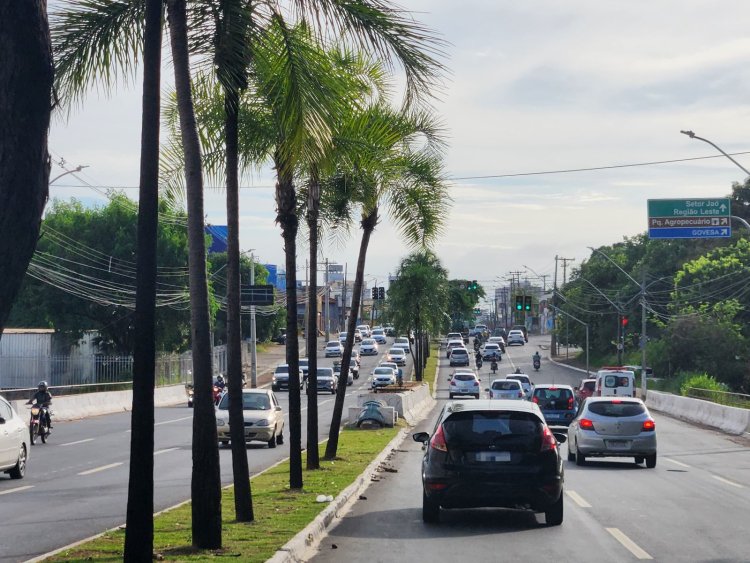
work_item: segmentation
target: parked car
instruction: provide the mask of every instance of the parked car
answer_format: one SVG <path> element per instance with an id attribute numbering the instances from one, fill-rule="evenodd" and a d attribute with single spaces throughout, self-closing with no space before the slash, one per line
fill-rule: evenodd
<path id="1" fill-rule="evenodd" d="M 272 390 L 277 391 L 290 388 L 289 368 L 288 364 L 280 364 L 275 369 L 272 379 Z M 300 389 L 302 389 L 304 384 L 304 375 L 301 368 L 299 372 Z"/>
<path id="2" fill-rule="evenodd" d="M 395 385 L 397 383 L 396 372 L 392 367 L 378 366 L 372 371 L 372 388 L 376 391 L 381 388 L 391 385 Z"/>
<path id="3" fill-rule="evenodd" d="M 532 393 L 532 401 L 538 405 L 545 418 L 548 425 L 561 425 L 568 426 L 576 414 L 576 407 L 575 396 L 572 387 L 568 385 L 541 384 L 536 385 Z"/>
<path id="4" fill-rule="evenodd" d="M 340 357 L 343 353 L 343 347 L 339 340 L 332 340 L 327 343 L 324 352 L 326 358 L 331 357 Z"/>
<path id="5" fill-rule="evenodd" d="M 389 349 L 386 357 L 388 361 L 394 362 L 396 364 L 400 366 L 405 366 L 406 362 L 406 353 L 403 348 L 393 347 Z"/>
<path id="6" fill-rule="evenodd" d="M 361 356 L 373 355 L 377 355 L 379 352 L 379 348 L 377 343 L 374 339 L 370 338 L 365 338 L 362 342 L 359 348 L 359 352 Z"/>
<path id="7" fill-rule="evenodd" d="M 532 392 L 534 388 L 534 383 L 532 382 L 527 374 L 519 373 L 514 373 L 506 375 L 505 379 L 511 380 L 515 380 L 519 381 L 527 399 L 530 399 Z"/>
<path id="8" fill-rule="evenodd" d="M 461 395 L 468 395 L 472 396 L 476 399 L 479 399 L 481 393 L 480 380 L 475 373 L 468 371 L 456 371 L 451 378 L 449 386 L 449 398 L 452 399 L 456 396 Z"/>
<path id="9" fill-rule="evenodd" d="M 502 359 L 502 352 L 499 345 L 495 343 L 488 343 L 484 347 L 482 351 L 482 359 L 485 361 L 492 361 L 493 359 L 499 361 Z"/>
<path id="10" fill-rule="evenodd" d="M 538 406 L 526 401 L 480 400 L 451 402 L 445 405 L 439 416 L 432 435 L 422 431 L 414 434 L 412 439 L 426 446 L 421 469 L 423 488 L 422 517 L 426 523 L 439 523 L 441 509 L 493 507 L 510 508 L 527 507 L 536 512 L 544 512 L 547 525 L 560 525 L 563 520 L 563 493 L 564 470 L 558 444 L 566 441 L 565 434 L 554 434 L 546 424 Z"/>
<path id="11" fill-rule="evenodd" d="M 25 420 L 21 418 L 9 402 L 0 396 L 0 471 L 8 474 L 13 479 L 20 479 L 24 477 L 29 455 L 29 445 L 30 435 L 29 428 Z"/>
<path id="12" fill-rule="evenodd" d="M 518 330 L 511 330 L 508 334 L 507 342 L 507 346 L 516 345 L 520 344 L 521 345 L 525 345 L 526 340 L 522 331 Z"/>
<path id="13" fill-rule="evenodd" d="M 337 389 L 338 379 L 335 374 L 333 368 L 327 367 L 319 367 L 316 371 L 316 388 L 318 392 L 330 392 L 331 394 L 335 394 Z M 308 390 L 309 392 L 309 385 Z"/>
<path id="14" fill-rule="evenodd" d="M 590 397 L 585 400 L 569 427 L 568 460 L 574 461 L 579 465 L 584 465 L 587 457 L 633 457 L 636 464 L 645 462 L 647 468 L 655 468 L 657 459 L 657 441 L 655 423 L 646 406 L 640 399 L 624 397 Z"/>
<path id="15" fill-rule="evenodd" d="M 284 416 L 283 410 L 273 392 L 267 389 L 242 389 L 242 396 L 245 442 L 258 441 L 267 443 L 269 448 L 275 448 L 277 444 L 283 444 Z M 225 393 L 216 408 L 216 419 L 218 439 L 221 445 L 229 444 L 231 437 L 229 422 L 229 395 Z"/>
<path id="16" fill-rule="evenodd" d="M 487 390 L 491 399 L 523 400 L 526 396 L 520 382 L 521 381 L 509 379 L 495 379 Z"/>
<path id="17" fill-rule="evenodd" d="M 400 347 L 404 349 L 406 353 L 410 353 L 410 343 L 409 338 L 404 336 L 400 336 L 395 338 L 393 346 L 396 347 Z"/>
<path id="18" fill-rule="evenodd" d="M 596 383 L 596 379 L 582 379 L 578 386 L 573 389 L 576 393 L 576 397 L 579 403 L 589 397 L 593 396 L 595 391 Z"/>
<path id="19" fill-rule="evenodd" d="M 465 348 L 465 345 L 462 339 L 458 339 L 456 340 L 450 340 L 447 345 L 446 352 L 446 358 L 450 358 L 453 348 Z"/>
<path id="20" fill-rule="evenodd" d="M 470 357 L 467 349 L 462 347 L 457 347 L 452 350 L 450 358 L 449 363 L 451 367 L 458 366 L 470 366 Z"/>
<path id="21" fill-rule="evenodd" d="M 371 337 L 379 344 L 387 344 L 387 339 L 385 329 L 381 328 L 377 328 L 372 330 Z"/>
<path id="22" fill-rule="evenodd" d="M 286 344 L 286 334 L 284 333 L 280 333 L 271 339 L 272 342 L 283 345 Z"/>

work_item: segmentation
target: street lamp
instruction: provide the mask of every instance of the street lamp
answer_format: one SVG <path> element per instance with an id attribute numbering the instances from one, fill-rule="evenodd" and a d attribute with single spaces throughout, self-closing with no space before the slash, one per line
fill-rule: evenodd
<path id="1" fill-rule="evenodd" d="M 66 175 L 76 173 L 82 171 L 83 167 L 84 168 L 90 167 L 87 165 L 80 165 L 75 168 L 76 169 L 68 170 L 60 174 L 50 181 L 49 180 L 49 185 L 51 185 L 60 178 Z"/>

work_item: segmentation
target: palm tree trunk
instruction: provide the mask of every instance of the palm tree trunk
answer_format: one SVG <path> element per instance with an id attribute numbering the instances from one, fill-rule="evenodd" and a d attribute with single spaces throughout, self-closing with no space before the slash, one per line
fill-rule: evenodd
<path id="1" fill-rule="evenodd" d="M 24 2 L 0 2 L 0 120 L 2 124 L 0 135 L 0 241 L 0 263 L 2 267 L 0 278 L 0 336 L 19 290 L 38 240 L 42 215 L 48 196 L 50 164 L 47 146 L 52 99 L 53 63 L 46 2 L 41 0 L 28 0 Z"/>
<path id="2" fill-rule="evenodd" d="M 367 250 L 369 245 L 370 238 L 378 221 L 378 208 L 377 206 L 361 220 L 362 234 L 352 296 L 351 313 L 347 328 L 347 336 L 341 366 L 341 374 L 348 374 L 354 340 L 354 333 L 357 323 L 357 312 L 359 308 L 361 299 Z M 326 447 L 325 460 L 334 460 L 337 454 L 339 431 L 341 424 L 346 388 L 345 384 L 338 387 L 329 432 L 329 437 Z"/>
<path id="3" fill-rule="evenodd" d="M 157 259 L 158 202 L 160 115 L 160 80 L 163 0 L 147 0 L 146 5 L 144 40 L 144 57 L 142 113 L 141 156 L 138 212 L 135 328 L 133 358 L 133 400 L 132 404 L 130 462 L 124 556 L 124 561 L 133 562 L 150 560 L 153 556 L 154 435 L 155 335 Z"/>
<path id="4" fill-rule="evenodd" d="M 318 224 L 320 197 L 320 187 L 316 177 L 313 177 L 309 190 L 307 219 L 309 234 L 309 249 L 310 281 L 307 289 L 309 308 L 306 331 L 308 364 L 307 403 L 307 469 L 319 469 L 320 465 L 318 441 L 317 370 L 317 320 L 318 316 L 317 297 L 317 264 L 318 242 Z"/>
<path id="5" fill-rule="evenodd" d="M 242 522 L 252 522 L 254 518 L 247 454 L 244 432 L 242 385 L 241 320 L 239 226 L 238 132 L 239 93 L 235 90 L 225 89 L 225 132 L 226 154 L 226 195 L 228 234 L 227 263 L 227 367 L 229 402 L 229 417 L 231 441 L 235 511 L 236 520 Z"/>
<path id="6" fill-rule="evenodd" d="M 280 164 L 281 160 L 277 155 L 275 160 L 278 177 L 276 190 L 277 208 L 277 222 L 281 225 L 284 244 L 286 271 L 286 292 L 287 306 L 286 359 L 289 371 L 289 413 L 290 489 L 301 489 L 303 485 L 301 443 L 301 406 L 299 368 L 299 351 L 296 276 L 296 238 L 298 230 L 298 219 L 296 211 L 296 194 L 293 182 L 292 172 L 288 166 Z"/>
<path id="7" fill-rule="evenodd" d="M 185 168 L 188 217 L 189 271 L 194 385 L 193 440 L 192 446 L 193 458 L 191 487 L 192 509 L 192 530 L 193 546 L 202 549 L 217 549 L 221 547 L 221 486 L 215 414 L 212 393 L 212 366 L 204 226 L 203 188 L 200 149 L 191 91 L 185 0 L 168 0 L 168 14 L 181 136 L 185 158 Z"/>

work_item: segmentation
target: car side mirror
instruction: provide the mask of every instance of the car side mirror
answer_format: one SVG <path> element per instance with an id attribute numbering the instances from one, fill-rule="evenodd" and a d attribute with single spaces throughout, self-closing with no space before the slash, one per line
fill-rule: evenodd
<path id="1" fill-rule="evenodd" d="M 275 410 L 279 412 L 282 411 L 282 407 L 281 406 L 277 406 L 276 405 Z"/>
<path id="2" fill-rule="evenodd" d="M 555 432 L 553 434 L 558 443 L 565 443 L 567 440 L 567 435 L 563 433 Z"/>
<path id="3" fill-rule="evenodd" d="M 1 417 L 0 418 L 0 424 L 5 424 L 6 422 L 5 418 Z"/>
<path id="4" fill-rule="evenodd" d="M 426 432 L 418 432 L 413 434 L 413 440 L 416 442 L 424 444 L 428 442 L 430 437 L 430 435 Z"/>
<path id="5" fill-rule="evenodd" d="M 485 392 L 489 392 L 490 390 L 489 388 L 485 388 L 484 390 Z"/>

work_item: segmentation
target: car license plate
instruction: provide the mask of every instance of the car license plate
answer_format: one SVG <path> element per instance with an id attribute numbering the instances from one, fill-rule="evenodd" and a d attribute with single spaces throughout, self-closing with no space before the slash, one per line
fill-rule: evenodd
<path id="1" fill-rule="evenodd" d="M 615 449 L 627 449 L 629 446 L 629 442 L 625 440 L 607 440 L 606 443 L 608 448 Z"/>
<path id="2" fill-rule="evenodd" d="M 510 452 L 503 451 L 495 452 L 490 451 L 488 452 L 477 452 L 475 459 L 480 462 L 509 462 L 511 458 Z"/>
<path id="3" fill-rule="evenodd" d="M 561 417 L 559 414 L 548 413 L 548 414 L 543 415 L 548 419 L 557 419 Z"/>

